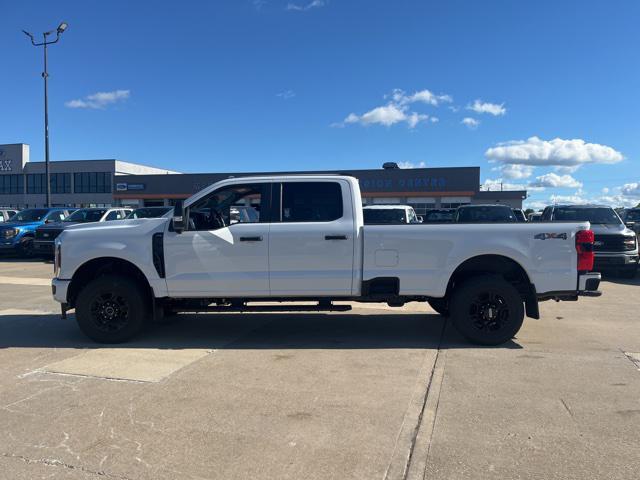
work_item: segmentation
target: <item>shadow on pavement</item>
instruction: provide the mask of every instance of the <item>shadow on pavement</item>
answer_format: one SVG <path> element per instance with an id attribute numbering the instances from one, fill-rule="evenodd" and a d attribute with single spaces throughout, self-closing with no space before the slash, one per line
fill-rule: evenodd
<path id="1" fill-rule="evenodd" d="M 136 339 L 127 343 L 116 345 L 103 345 L 94 343 L 83 335 L 72 316 L 65 320 L 54 314 L 34 315 L 0 315 L 0 348 L 68 348 L 91 349 L 108 347 L 125 348 L 188 349 L 194 348 L 213 349 L 410 349 L 421 348 L 480 348 L 470 344 L 452 328 L 447 328 L 441 343 L 442 332 L 445 320 L 440 315 L 420 313 L 382 314 L 322 314 L 279 313 L 275 314 L 181 314 L 172 325 L 152 325 Z M 508 342 L 498 348 L 523 348 L 515 342 Z"/>
<path id="2" fill-rule="evenodd" d="M 628 285 L 640 285 L 640 275 L 637 274 L 635 278 L 624 278 L 610 274 L 602 274 L 602 282 L 608 282 L 617 284 Z"/>

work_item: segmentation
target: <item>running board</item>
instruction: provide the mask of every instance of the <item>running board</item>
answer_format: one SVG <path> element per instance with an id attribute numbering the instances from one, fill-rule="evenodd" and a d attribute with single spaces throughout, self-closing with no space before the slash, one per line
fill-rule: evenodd
<path id="1" fill-rule="evenodd" d="M 211 312 L 209 313 L 219 312 L 346 312 L 352 309 L 351 305 L 315 304 L 317 305 L 248 305 L 240 304 L 238 305 L 228 305 L 188 308 L 176 308 L 175 311 L 188 313 Z"/>

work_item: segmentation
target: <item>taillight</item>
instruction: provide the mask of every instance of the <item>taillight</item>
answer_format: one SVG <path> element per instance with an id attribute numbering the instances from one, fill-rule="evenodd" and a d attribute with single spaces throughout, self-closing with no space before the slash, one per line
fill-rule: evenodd
<path id="1" fill-rule="evenodd" d="M 577 262 L 577 271 L 592 271 L 594 264 L 594 232 L 591 230 L 581 230 L 576 233 L 575 242 L 576 240 Z"/>

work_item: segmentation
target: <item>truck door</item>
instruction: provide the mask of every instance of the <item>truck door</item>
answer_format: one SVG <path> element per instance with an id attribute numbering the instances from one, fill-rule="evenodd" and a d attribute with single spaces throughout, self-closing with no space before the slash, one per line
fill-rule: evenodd
<path id="1" fill-rule="evenodd" d="M 273 205 L 276 218 L 272 218 L 269 243 L 270 291 L 272 296 L 348 296 L 352 294 L 352 287 L 354 252 L 354 224 L 350 188 L 348 182 L 339 180 L 311 180 L 299 179 L 273 185 Z"/>
<path id="2" fill-rule="evenodd" d="M 269 224 L 264 212 L 269 212 L 271 183 L 253 183 L 228 186 L 215 190 L 186 209 L 186 230 L 179 234 L 170 231 L 165 234 L 164 244 L 167 286 L 171 296 L 213 297 L 264 296 L 269 295 L 268 262 Z M 237 214 L 242 209 L 243 215 Z"/>

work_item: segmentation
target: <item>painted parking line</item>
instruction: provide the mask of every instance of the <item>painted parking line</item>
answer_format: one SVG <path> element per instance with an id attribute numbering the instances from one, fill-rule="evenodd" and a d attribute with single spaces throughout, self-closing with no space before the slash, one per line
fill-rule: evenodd
<path id="1" fill-rule="evenodd" d="M 141 349 L 127 348 L 101 348 L 91 350 L 44 367 L 38 370 L 43 372 L 91 377 L 115 380 L 126 380 L 144 382 L 158 382 L 190 364 L 208 355 L 213 351 L 206 349 L 184 349 L 178 350 L 145 348 Z"/>
<path id="2" fill-rule="evenodd" d="M 0 276 L 0 284 L 19 285 L 44 286 L 51 286 L 51 278 L 40 278 L 20 277 Z"/>

